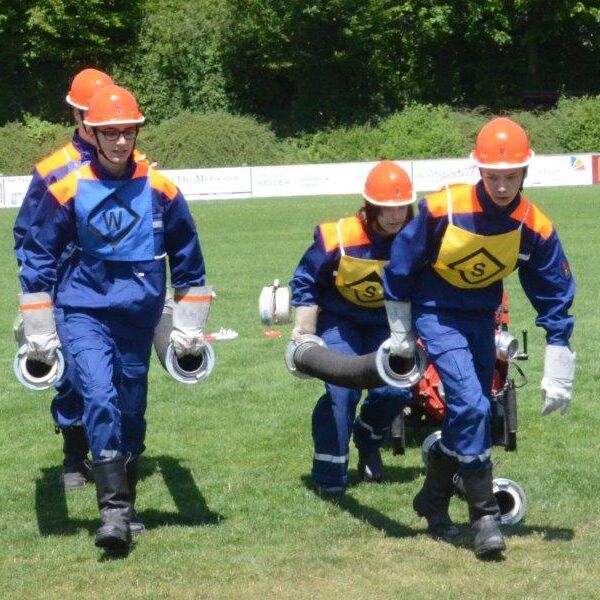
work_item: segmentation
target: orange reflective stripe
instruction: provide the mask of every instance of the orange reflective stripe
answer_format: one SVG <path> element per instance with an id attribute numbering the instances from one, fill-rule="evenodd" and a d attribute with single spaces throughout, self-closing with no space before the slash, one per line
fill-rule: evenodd
<path id="1" fill-rule="evenodd" d="M 49 308 L 51 308 L 55 305 L 50 301 L 45 301 L 47 302 L 42 302 L 29 304 L 20 306 L 20 311 L 39 310 Z"/>
<path id="2" fill-rule="evenodd" d="M 362 245 L 366 245 L 371 243 L 369 238 L 360 219 L 356 216 L 343 219 L 341 230 L 342 230 L 342 245 L 346 248 Z M 323 223 L 319 226 L 325 249 L 329 253 L 339 247 L 338 222 Z"/>
<path id="3" fill-rule="evenodd" d="M 452 212 L 456 214 L 461 213 L 471 213 L 482 212 L 482 208 L 478 200 L 475 187 L 467 184 L 453 184 L 449 186 L 452 198 Z M 440 218 L 448 215 L 448 199 L 445 185 L 441 190 L 426 196 L 427 209 L 433 218 Z"/>
<path id="4" fill-rule="evenodd" d="M 212 295 L 197 295 L 177 296 L 176 294 L 175 298 L 177 302 L 193 302 L 197 303 L 210 302 L 212 301 Z"/>
<path id="5" fill-rule="evenodd" d="M 526 197 L 522 196 L 520 204 L 511 214 L 511 218 L 523 222 L 529 229 L 540 235 L 543 239 L 547 239 L 552 234 L 554 227 L 549 218 L 536 206 L 528 201 Z"/>

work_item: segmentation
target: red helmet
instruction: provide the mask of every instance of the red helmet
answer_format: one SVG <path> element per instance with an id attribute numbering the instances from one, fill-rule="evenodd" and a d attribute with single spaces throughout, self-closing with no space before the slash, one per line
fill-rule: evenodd
<path id="1" fill-rule="evenodd" d="M 87 110 L 91 99 L 99 90 L 108 85 L 113 84 L 113 80 L 105 73 L 96 69 L 89 68 L 81 71 L 74 77 L 68 94 L 66 97 L 66 102 L 75 108 L 83 110 Z"/>
<path id="2" fill-rule="evenodd" d="M 470 156 L 476 166 L 481 168 L 500 169 L 510 169 L 524 167 L 528 165 L 534 153 L 530 146 L 526 131 L 519 125 L 510 119 L 503 117 L 493 119 L 483 126 L 477 137 L 475 146 Z"/>
<path id="3" fill-rule="evenodd" d="M 415 202 L 416 196 L 411 180 L 405 170 L 392 161 L 388 160 L 384 160 L 376 164 L 368 174 L 365 184 L 363 195 L 364 199 L 373 205 L 389 207 L 409 205 Z"/>
<path id="4" fill-rule="evenodd" d="M 113 84 L 105 87 L 95 94 L 91 100 L 84 122 L 85 125 L 92 127 L 116 125 L 134 125 L 143 123 L 145 119 L 144 115 L 140 111 L 136 99 L 127 89 Z"/>

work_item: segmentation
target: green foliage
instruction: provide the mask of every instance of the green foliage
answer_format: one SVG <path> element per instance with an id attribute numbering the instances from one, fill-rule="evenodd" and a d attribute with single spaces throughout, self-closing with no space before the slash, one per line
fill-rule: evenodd
<path id="1" fill-rule="evenodd" d="M 4 0 L 0 9 L 0 62 L 3 67 L 0 79 L 0 123 L 21 118 L 23 114 L 30 113 L 42 118 L 54 121 L 65 120 L 68 114 L 65 108 L 64 99 L 71 79 L 82 68 L 92 66 L 108 69 L 112 63 L 117 63 L 131 52 L 141 21 L 140 0 L 113 0 L 109 2 L 102 0 Z"/>
<path id="2" fill-rule="evenodd" d="M 157 125 L 150 122 L 141 129 L 139 146 L 163 168 L 194 168 L 227 166 L 341 162 L 392 159 L 410 159 L 467 156 L 482 125 L 493 115 L 484 109 L 455 111 L 444 105 L 439 106 L 411 104 L 404 109 L 378 122 L 363 125 L 345 126 L 279 139 L 272 128 L 250 117 L 215 111 L 202 114 L 185 110 Z M 592 98 L 561 99 L 556 110 L 544 112 L 513 112 L 507 114 L 527 129 L 534 150 L 539 154 L 598 151 L 600 136 L 600 96 Z M 0 172 L 7 174 L 26 174 L 36 161 L 69 139 L 72 129 L 27 115 L 23 124 L 13 123 L 0 127 Z"/>
<path id="3" fill-rule="evenodd" d="M 283 153 L 274 133 L 267 127 L 248 117 L 238 116 L 219 111 L 205 114 L 197 114 L 184 111 L 154 127 L 142 128 L 139 143 L 140 148 L 163 168 L 189 168 L 276 164 L 283 161 Z"/>
<path id="4" fill-rule="evenodd" d="M 7 175 L 25 175 L 31 172 L 33 165 L 59 147 L 68 142 L 72 135 L 72 128 L 48 123 L 34 117 L 28 117 L 25 124 L 19 123 L 10 123 L 0 128 L 0 173 Z"/>
<path id="5" fill-rule="evenodd" d="M 420 158 L 453 157 L 465 155 L 465 140 L 456 124 L 451 118 L 451 110 L 445 106 L 436 106 L 411 104 L 402 111 L 384 120 L 379 126 L 385 140 L 383 148 L 385 156 L 390 158 L 397 157 L 416 159 Z"/>
<path id="6" fill-rule="evenodd" d="M 293 162 L 302 163 L 317 163 L 371 160 L 378 160 L 384 158 L 383 151 L 384 138 L 382 132 L 372 125 L 357 125 L 350 127 L 341 127 L 311 134 L 306 134 L 294 139 L 289 150 L 289 157 Z"/>
<path id="7" fill-rule="evenodd" d="M 592 98 L 561 98 L 556 111 L 556 121 L 557 125 L 556 132 L 557 139 L 567 152 L 587 152 L 600 150 L 600 95 Z"/>
<path id="8" fill-rule="evenodd" d="M 142 24 L 135 50 L 127 61 L 115 65 L 114 74 L 117 81 L 134 91 L 147 117 L 156 122 L 172 117 L 183 109 L 198 112 L 229 108 L 230 102 L 225 90 L 226 80 L 223 70 L 221 52 L 221 24 L 220 20 L 222 0 L 199 0 L 190 3 L 179 0 L 166 0 L 160 3 L 146 2 L 146 17 Z"/>

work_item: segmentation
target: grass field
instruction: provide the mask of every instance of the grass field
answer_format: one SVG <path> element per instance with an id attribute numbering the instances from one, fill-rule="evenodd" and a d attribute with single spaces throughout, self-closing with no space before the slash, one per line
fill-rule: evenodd
<path id="1" fill-rule="evenodd" d="M 267 338 L 258 317 L 258 295 L 276 277 L 287 282 L 301 254 L 312 239 L 312 229 L 319 221 L 354 212 L 360 202 L 359 198 L 333 197 L 232 201 L 191 204 L 201 233 L 210 281 L 219 293 L 209 319 L 210 329 L 235 328 L 239 339 L 213 343 L 218 358 L 214 374 L 198 387 L 172 383 L 154 357 L 150 375 L 147 446 L 138 493 L 138 510 L 149 528 L 125 559 L 110 559 L 92 545 L 98 517 L 93 486 L 66 496 L 59 490 L 61 449 L 48 412 L 51 392 L 32 393 L 20 387 L 11 373 L 14 345 L 11 334 L 18 285 L 11 247 L 15 210 L 0 210 L 1 276 L 0 359 L 5 377 L 0 399 L 0 598 L 439 598 L 448 599 L 600 598 L 600 370 L 598 366 L 600 330 L 600 260 L 597 228 L 600 188 L 534 189 L 528 193 L 556 222 L 579 287 L 574 311 L 578 319 L 572 344 L 577 353 L 576 390 L 570 415 L 542 417 L 539 388 L 544 344 L 543 332 L 533 326 L 534 314 L 513 276 L 506 282 L 511 300 L 512 331 L 529 330 L 531 360 L 523 365 L 531 382 L 519 392 L 519 448 L 515 454 L 496 449 L 496 475 L 519 481 L 528 495 L 529 511 L 521 525 L 506 529 L 508 548 L 505 561 L 481 562 L 473 557 L 465 503 L 453 499 L 451 513 L 463 531 L 455 544 L 435 542 L 425 534 L 424 522 L 412 512 L 411 501 L 424 478 L 418 433 L 402 458 L 384 451 L 388 482 L 377 486 L 357 482 L 355 448 L 351 452 L 352 487 L 338 506 L 322 500 L 309 489 L 311 456 L 310 413 L 321 390 L 321 382 L 296 380 L 286 372 L 283 357 L 291 326 L 284 326 L 282 338 Z"/>

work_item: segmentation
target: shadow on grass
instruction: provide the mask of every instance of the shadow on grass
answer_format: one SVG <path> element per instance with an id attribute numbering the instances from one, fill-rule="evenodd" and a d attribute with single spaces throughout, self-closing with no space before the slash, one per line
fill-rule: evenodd
<path id="1" fill-rule="evenodd" d="M 306 488 L 313 492 L 319 498 L 336 506 L 345 511 L 358 520 L 366 522 L 376 529 L 381 531 L 390 537 L 402 538 L 418 536 L 420 532 L 414 530 L 391 519 L 379 511 L 371 507 L 363 505 L 348 493 L 336 496 L 327 496 L 321 495 L 315 487 L 310 476 L 304 475 L 301 479 Z"/>
<path id="2" fill-rule="evenodd" d="M 210 510 L 195 483 L 190 469 L 182 465 L 179 459 L 168 456 L 142 457 L 139 464 L 140 481 L 159 471 L 177 508 L 176 512 L 169 512 L 153 510 L 145 510 L 138 513 L 148 529 L 169 525 L 194 526 L 221 523 L 224 519 L 221 515 Z M 92 534 L 98 526 L 99 519 L 70 519 L 64 490 L 61 487 L 61 466 L 41 469 L 42 476 L 36 481 L 35 504 L 39 531 L 42 536 L 64 536 L 73 535 L 83 529 Z M 95 494 L 89 500 L 96 504 Z M 93 483 L 86 486 L 93 491 Z M 74 493 L 86 493 L 82 490 Z"/>
<path id="3" fill-rule="evenodd" d="M 422 528 L 414 529 L 406 526 L 391 519 L 376 509 L 359 503 L 351 494 L 352 487 L 359 478 L 354 472 L 351 477 L 350 489 L 343 495 L 322 495 L 316 488 L 310 476 L 306 475 L 301 477 L 304 486 L 321 499 L 338 507 L 357 519 L 366 522 L 389 537 L 404 538 L 428 534 L 424 519 Z M 505 538 L 540 535 L 544 541 L 550 542 L 557 541 L 568 541 L 574 539 L 574 531 L 569 528 L 559 528 L 534 525 L 501 526 Z M 412 481 L 415 475 L 422 470 L 418 468 L 392 468 L 386 465 L 386 482 L 398 482 L 402 483 Z M 440 542 L 457 547 L 468 549 L 473 549 L 473 537 L 470 524 L 458 524 L 460 532 L 459 536 L 451 540 L 440 540 Z M 490 562 L 504 561 L 503 555 L 492 555 L 479 559 Z"/>

